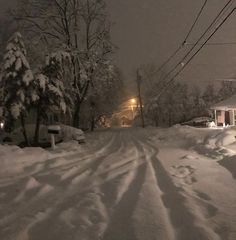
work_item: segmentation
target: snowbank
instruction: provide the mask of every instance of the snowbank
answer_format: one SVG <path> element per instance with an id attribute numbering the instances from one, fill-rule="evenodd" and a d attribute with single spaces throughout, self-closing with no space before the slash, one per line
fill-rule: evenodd
<path id="1" fill-rule="evenodd" d="M 152 141 L 158 141 L 163 143 L 164 144 L 170 144 L 178 146 L 187 147 L 191 147 L 191 146 L 204 143 L 205 141 L 206 136 L 210 133 L 212 134 L 219 131 L 219 130 L 204 128 L 197 128 L 189 126 L 186 126 L 176 125 L 170 128 L 160 129 L 159 128 L 155 135 L 151 137 Z"/>
<path id="2" fill-rule="evenodd" d="M 225 147 L 234 143 L 235 143 L 236 146 L 236 138 L 235 140 L 236 134 L 236 129 L 232 127 L 232 128 L 223 129 L 218 132 L 211 132 L 206 136 L 205 140 L 205 144 L 209 145 L 213 147 Z"/>
<path id="3" fill-rule="evenodd" d="M 234 166 L 235 163 L 229 161 L 236 161 L 227 158 L 229 157 L 236 155 L 236 138 L 235 140 L 236 132 L 236 127 L 231 127 L 218 129 L 208 128 L 197 128 L 189 126 L 183 126 L 177 125 L 170 128 L 153 130 L 149 133 L 150 137 L 149 138 L 152 143 L 154 143 L 160 147 L 178 149 L 194 151 L 200 154 L 211 158 L 215 160 L 227 159 L 227 164 L 225 160 L 226 166 Z M 177 156 L 173 155 L 173 159 Z"/>
<path id="4" fill-rule="evenodd" d="M 152 137 L 153 140 L 158 140 L 163 142 L 176 144 L 180 146 L 181 144 L 187 147 L 187 146 L 191 147 L 191 146 L 200 144 L 202 145 L 211 146 L 212 148 L 217 147 L 225 147 L 231 145 L 235 143 L 235 147 L 236 145 L 236 128 L 234 127 L 225 128 L 221 129 L 209 128 L 197 128 L 189 126 L 174 125 L 173 127 L 165 129 L 160 129 L 157 134 Z"/>
<path id="5" fill-rule="evenodd" d="M 85 137 L 84 132 L 80 129 L 75 128 L 67 125 L 60 125 L 61 129 L 61 132 L 63 141 L 74 140 L 81 142 L 84 142 L 85 141 Z"/>
<path id="6" fill-rule="evenodd" d="M 66 141 L 75 140 L 79 142 L 84 142 L 85 140 L 85 136 L 83 131 L 81 130 L 67 125 L 59 124 L 61 130 L 59 134 L 55 135 L 56 141 Z M 10 134 L 6 134 L 2 136 L 2 140 L 6 137 L 11 138 L 12 142 L 18 144 L 24 141 L 24 140 L 21 127 L 14 129 L 14 131 Z M 50 140 L 50 134 L 48 134 L 48 128 L 47 126 L 42 124 L 43 125 L 40 125 L 39 137 L 39 141 L 42 142 L 49 142 Z M 35 124 L 27 124 L 26 128 L 27 130 L 28 137 L 32 142 L 33 140 L 35 129 Z"/>
<path id="7" fill-rule="evenodd" d="M 48 160 L 58 158 L 62 158 L 64 163 L 68 162 L 63 157 L 67 156 L 69 154 L 81 151 L 82 147 L 77 141 L 67 141 L 56 145 L 56 149 L 54 150 L 48 149 L 48 150 L 38 147 L 33 147 L 21 148 L 17 146 L 13 145 L 0 145 L 0 177 L 4 177 L 12 175 L 19 174 L 26 171 L 28 167 L 32 167 L 36 169 L 40 168 L 40 164 Z"/>
<path id="8" fill-rule="evenodd" d="M 30 166 L 35 163 L 41 162 L 46 160 L 50 157 L 50 153 L 47 151 L 41 148 L 26 148 L 22 149 L 16 146 L 12 145 L 13 146 L 5 145 L 0 145 L 0 166 L 1 164 L 0 173 L 1 177 L 22 172 L 23 170 L 29 166 Z"/>

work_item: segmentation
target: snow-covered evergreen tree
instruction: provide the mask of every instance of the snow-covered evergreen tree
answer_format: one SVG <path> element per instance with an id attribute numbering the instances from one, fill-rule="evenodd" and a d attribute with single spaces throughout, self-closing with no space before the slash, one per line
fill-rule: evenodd
<path id="1" fill-rule="evenodd" d="M 30 96 L 31 92 L 31 84 L 33 80 L 33 75 L 30 68 L 29 64 L 26 58 L 26 51 L 21 34 L 17 32 L 13 34 L 13 35 L 8 42 L 6 49 L 6 52 L 4 56 L 3 74 L 2 79 L 3 79 L 4 91 L 3 103 L 4 107 L 4 114 L 9 124 L 12 124 L 14 120 L 20 118 L 26 143 L 28 143 L 27 135 L 25 128 L 25 116 L 27 112 L 27 109 L 30 104 L 31 100 Z"/>
<path id="2" fill-rule="evenodd" d="M 39 135 L 40 124 L 43 119 L 47 119 L 47 114 L 50 112 L 64 113 L 67 111 L 68 107 L 67 108 L 68 103 L 71 103 L 70 98 L 66 93 L 64 86 L 62 74 L 61 70 L 62 58 L 65 56 L 62 54 L 52 54 L 46 58 L 46 64 L 42 69 L 41 73 L 37 74 L 34 81 L 34 85 L 35 93 L 33 96 L 33 101 L 36 101 L 37 115 L 35 133 L 34 139 L 35 143 L 38 143 Z"/>

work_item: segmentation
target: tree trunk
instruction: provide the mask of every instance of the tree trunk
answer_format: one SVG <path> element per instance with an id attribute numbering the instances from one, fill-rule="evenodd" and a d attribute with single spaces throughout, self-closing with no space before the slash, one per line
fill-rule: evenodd
<path id="1" fill-rule="evenodd" d="M 37 146 L 39 142 L 39 133 L 41 121 L 41 116 L 40 109 L 41 109 L 39 105 L 38 104 L 37 111 L 36 125 L 35 128 L 34 142 Z"/>
<path id="2" fill-rule="evenodd" d="M 73 117 L 73 127 L 78 128 L 79 128 L 80 122 L 79 124 L 80 120 L 80 115 L 79 117 L 80 113 L 80 104 L 82 104 L 78 101 L 76 105 L 75 110 Z"/>
<path id="3" fill-rule="evenodd" d="M 137 70 L 137 80 L 138 94 L 140 109 L 141 119 L 142 127 L 145 128 L 144 116 L 143 111 L 142 97 L 141 94 L 141 75 L 139 74 L 139 70 Z"/>
<path id="4" fill-rule="evenodd" d="M 94 131 L 95 127 L 95 102 L 93 101 L 91 101 L 90 104 L 91 115 L 90 116 L 90 122 L 91 126 L 90 124 L 90 130 L 93 131 Z"/>
<path id="5" fill-rule="evenodd" d="M 168 116 L 169 120 L 168 118 L 169 127 L 171 127 L 172 123 L 172 116 L 170 112 L 172 110 L 169 110 L 169 118 Z"/>
<path id="6" fill-rule="evenodd" d="M 159 125 L 159 120 L 157 116 L 156 115 L 155 122 L 155 126 L 158 127 Z"/>
<path id="7" fill-rule="evenodd" d="M 91 119 L 91 125 L 90 130 L 93 132 L 95 128 L 95 118 L 93 116 Z"/>
<path id="8" fill-rule="evenodd" d="M 21 113 L 20 117 L 21 121 L 21 123 L 23 134 L 26 145 L 29 146 L 29 143 L 26 130 L 25 125 L 25 119 L 23 114 Z"/>

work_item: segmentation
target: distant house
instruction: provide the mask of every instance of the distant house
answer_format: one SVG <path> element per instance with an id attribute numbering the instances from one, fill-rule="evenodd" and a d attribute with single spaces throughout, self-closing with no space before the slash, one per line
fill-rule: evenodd
<path id="1" fill-rule="evenodd" d="M 126 116 L 122 116 L 121 119 L 122 123 L 121 121 L 121 126 L 128 126 L 132 124 L 132 120 L 131 120 Z"/>
<path id="2" fill-rule="evenodd" d="M 217 103 L 210 108 L 213 109 L 215 113 L 215 122 L 217 126 L 231 125 L 234 126 L 236 125 L 236 95 L 234 95 L 229 98 L 218 103 Z"/>
<path id="3" fill-rule="evenodd" d="M 131 126 L 135 118 L 139 113 L 139 108 L 137 105 L 137 100 L 131 99 L 127 99 L 129 100 L 124 101 L 119 107 L 116 112 L 113 113 L 111 120 L 111 125 L 114 126 Z"/>

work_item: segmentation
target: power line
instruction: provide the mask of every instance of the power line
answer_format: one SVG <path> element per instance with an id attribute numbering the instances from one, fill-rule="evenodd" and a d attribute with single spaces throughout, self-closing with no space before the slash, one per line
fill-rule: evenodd
<path id="1" fill-rule="evenodd" d="M 193 24 L 192 25 L 192 26 L 189 31 L 184 40 L 184 42 L 185 44 L 188 38 L 192 32 L 194 28 L 202 13 L 206 5 L 208 0 L 205 0 L 205 1 L 202 6 L 199 12 L 198 13 L 196 18 Z"/>
<path id="2" fill-rule="evenodd" d="M 177 69 L 179 65 L 183 63 L 188 56 L 190 55 L 193 50 L 199 43 L 204 37 L 208 31 L 212 28 L 213 25 L 218 22 L 221 15 L 224 15 L 225 9 L 227 9 L 227 7 L 235 0 L 229 0 L 226 4 L 217 15 L 212 22 L 207 28 L 204 32 L 196 42 L 180 61 L 176 64 L 174 68 L 172 68 L 172 70 L 167 73 L 163 78 L 163 80 L 167 79 L 170 75 L 172 73 Z"/>
<path id="3" fill-rule="evenodd" d="M 236 45 L 236 42 L 213 42 L 212 43 L 208 43 L 205 45 Z M 185 45 L 193 45 L 195 44 L 188 43 Z"/>
<path id="4" fill-rule="evenodd" d="M 236 81 L 236 79 L 233 78 L 229 79 L 231 78 L 227 79 L 225 78 L 223 79 L 216 79 L 216 81 L 227 81 L 231 82 Z"/>
<path id="5" fill-rule="evenodd" d="M 218 30 L 226 21 L 233 13 L 236 9 L 236 7 L 234 7 L 223 20 L 216 28 L 206 40 L 202 45 L 190 58 L 180 70 L 167 82 L 158 95 L 157 98 L 159 98 L 162 94 L 170 85 L 175 79 L 186 67 L 192 60 L 200 51 L 213 36 Z"/>
<path id="6" fill-rule="evenodd" d="M 165 65 L 170 62 L 170 60 L 176 56 L 177 54 L 182 48 L 184 46 L 183 43 L 175 50 L 175 52 L 171 55 L 170 55 L 166 61 L 155 71 L 151 74 L 154 74 L 160 72 Z"/>
<path id="7" fill-rule="evenodd" d="M 173 54 L 168 57 L 166 61 L 164 61 L 164 62 L 157 70 L 152 73 L 158 73 L 165 65 L 171 61 L 171 59 L 175 57 L 180 50 L 184 47 L 186 43 L 188 38 L 192 32 L 200 17 L 208 1 L 209 0 L 205 0 L 193 23 L 184 40 L 180 46 L 175 50 Z"/>

